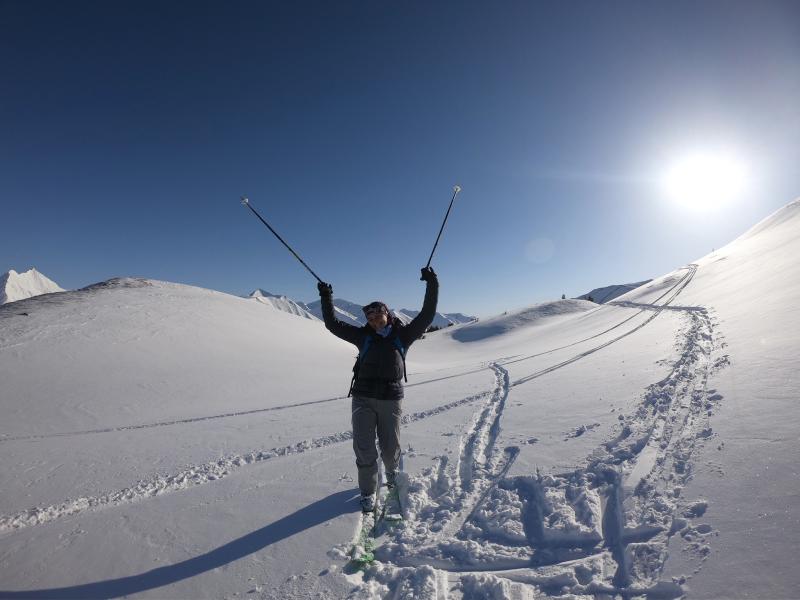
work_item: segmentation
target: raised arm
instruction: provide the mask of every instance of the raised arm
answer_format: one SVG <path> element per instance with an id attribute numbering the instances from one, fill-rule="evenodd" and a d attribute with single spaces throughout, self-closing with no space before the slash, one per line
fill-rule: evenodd
<path id="1" fill-rule="evenodd" d="M 335 314 L 332 296 L 332 287 L 329 283 L 320 282 L 317 287 L 320 295 L 322 312 L 323 317 L 326 328 L 332 333 L 338 337 L 359 347 L 361 342 L 361 328 L 342 322 L 335 318 Z"/>
<path id="2" fill-rule="evenodd" d="M 423 305 L 419 314 L 406 326 L 405 331 L 406 340 L 404 340 L 406 347 L 410 345 L 413 341 L 421 337 L 433 321 L 435 316 L 438 299 L 438 292 L 439 286 L 438 279 L 432 268 L 428 267 L 421 270 L 421 280 L 426 281 L 426 290 Z"/>

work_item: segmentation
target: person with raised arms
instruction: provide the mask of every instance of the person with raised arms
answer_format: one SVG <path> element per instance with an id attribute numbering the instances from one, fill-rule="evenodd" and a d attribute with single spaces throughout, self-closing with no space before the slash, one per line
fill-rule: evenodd
<path id="1" fill-rule="evenodd" d="M 368 323 L 360 328 L 343 322 L 335 318 L 332 286 L 324 282 L 318 283 L 325 326 L 334 335 L 353 344 L 359 349 L 350 390 L 352 419 L 353 443 L 357 467 L 362 511 L 369 512 L 375 510 L 378 481 L 378 452 L 376 448 L 376 434 L 386 475 L 386 485 L 391 493 L 396 484 L 396 475 L 401 454 L 400 429 L 404 391 L 403 382 L 406 378 L 405 357 L 410 346 L 423 335 L 434 319 L 438 298 L 439 280 L 430 266 L 421 269 L 421 279 L 427 283 L 422 310 L 407 326 L 392 315 L 384 302 L 374 301 L 362 308 Z"/>

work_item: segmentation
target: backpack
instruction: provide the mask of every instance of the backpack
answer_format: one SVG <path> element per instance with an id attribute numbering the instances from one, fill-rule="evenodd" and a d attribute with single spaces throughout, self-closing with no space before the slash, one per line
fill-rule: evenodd
<path id="1" fill-rule="evenodd" d="M 374 335 L 370 333 L 366 337 L 353 366 L 353 373 L 347 397 L 351 397 L 354 385 L 358 377 L 361 361 L 365 355 L 371 344 Z M 391 336 L 393 344 L 400 354 L 403 362 L 403 374 L 404 380 L 407 384 L 406 364 L 405 359 L 407 350 L 403 345 L 394 326 Z"/>

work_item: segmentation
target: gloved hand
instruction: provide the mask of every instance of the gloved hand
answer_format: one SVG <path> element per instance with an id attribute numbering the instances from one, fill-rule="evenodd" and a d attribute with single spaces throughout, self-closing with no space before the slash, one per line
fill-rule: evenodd
<path id="1" fill-rule="evenodd" d="M 420 280 L 428 282 L 434 281 L 438 278 L 432 267 L 423 267 L 421 270 L 421 275 Z"/>
<path id="2" fill-rule="evenodd" d="M 317 286 L 320 296 L 327 295 L 332 295 L 332 288 L 331 284 L 323 282 L 319 282 Z"/>

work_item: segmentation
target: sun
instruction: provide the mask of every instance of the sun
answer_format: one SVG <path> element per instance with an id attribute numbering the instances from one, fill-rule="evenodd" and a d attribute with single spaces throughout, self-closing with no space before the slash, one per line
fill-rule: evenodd
<path id="1" fill-rule="evenodd" d="M 743 161 L 731 154 L 721 153 L 694 153 L 676 161 L 668 168 L 663 177 L 662 184 L 666 195 L 673 201 L 693 209 L 705 211 L 719 208 L 739 197 L 746 187 L 747 169 Z"/>

